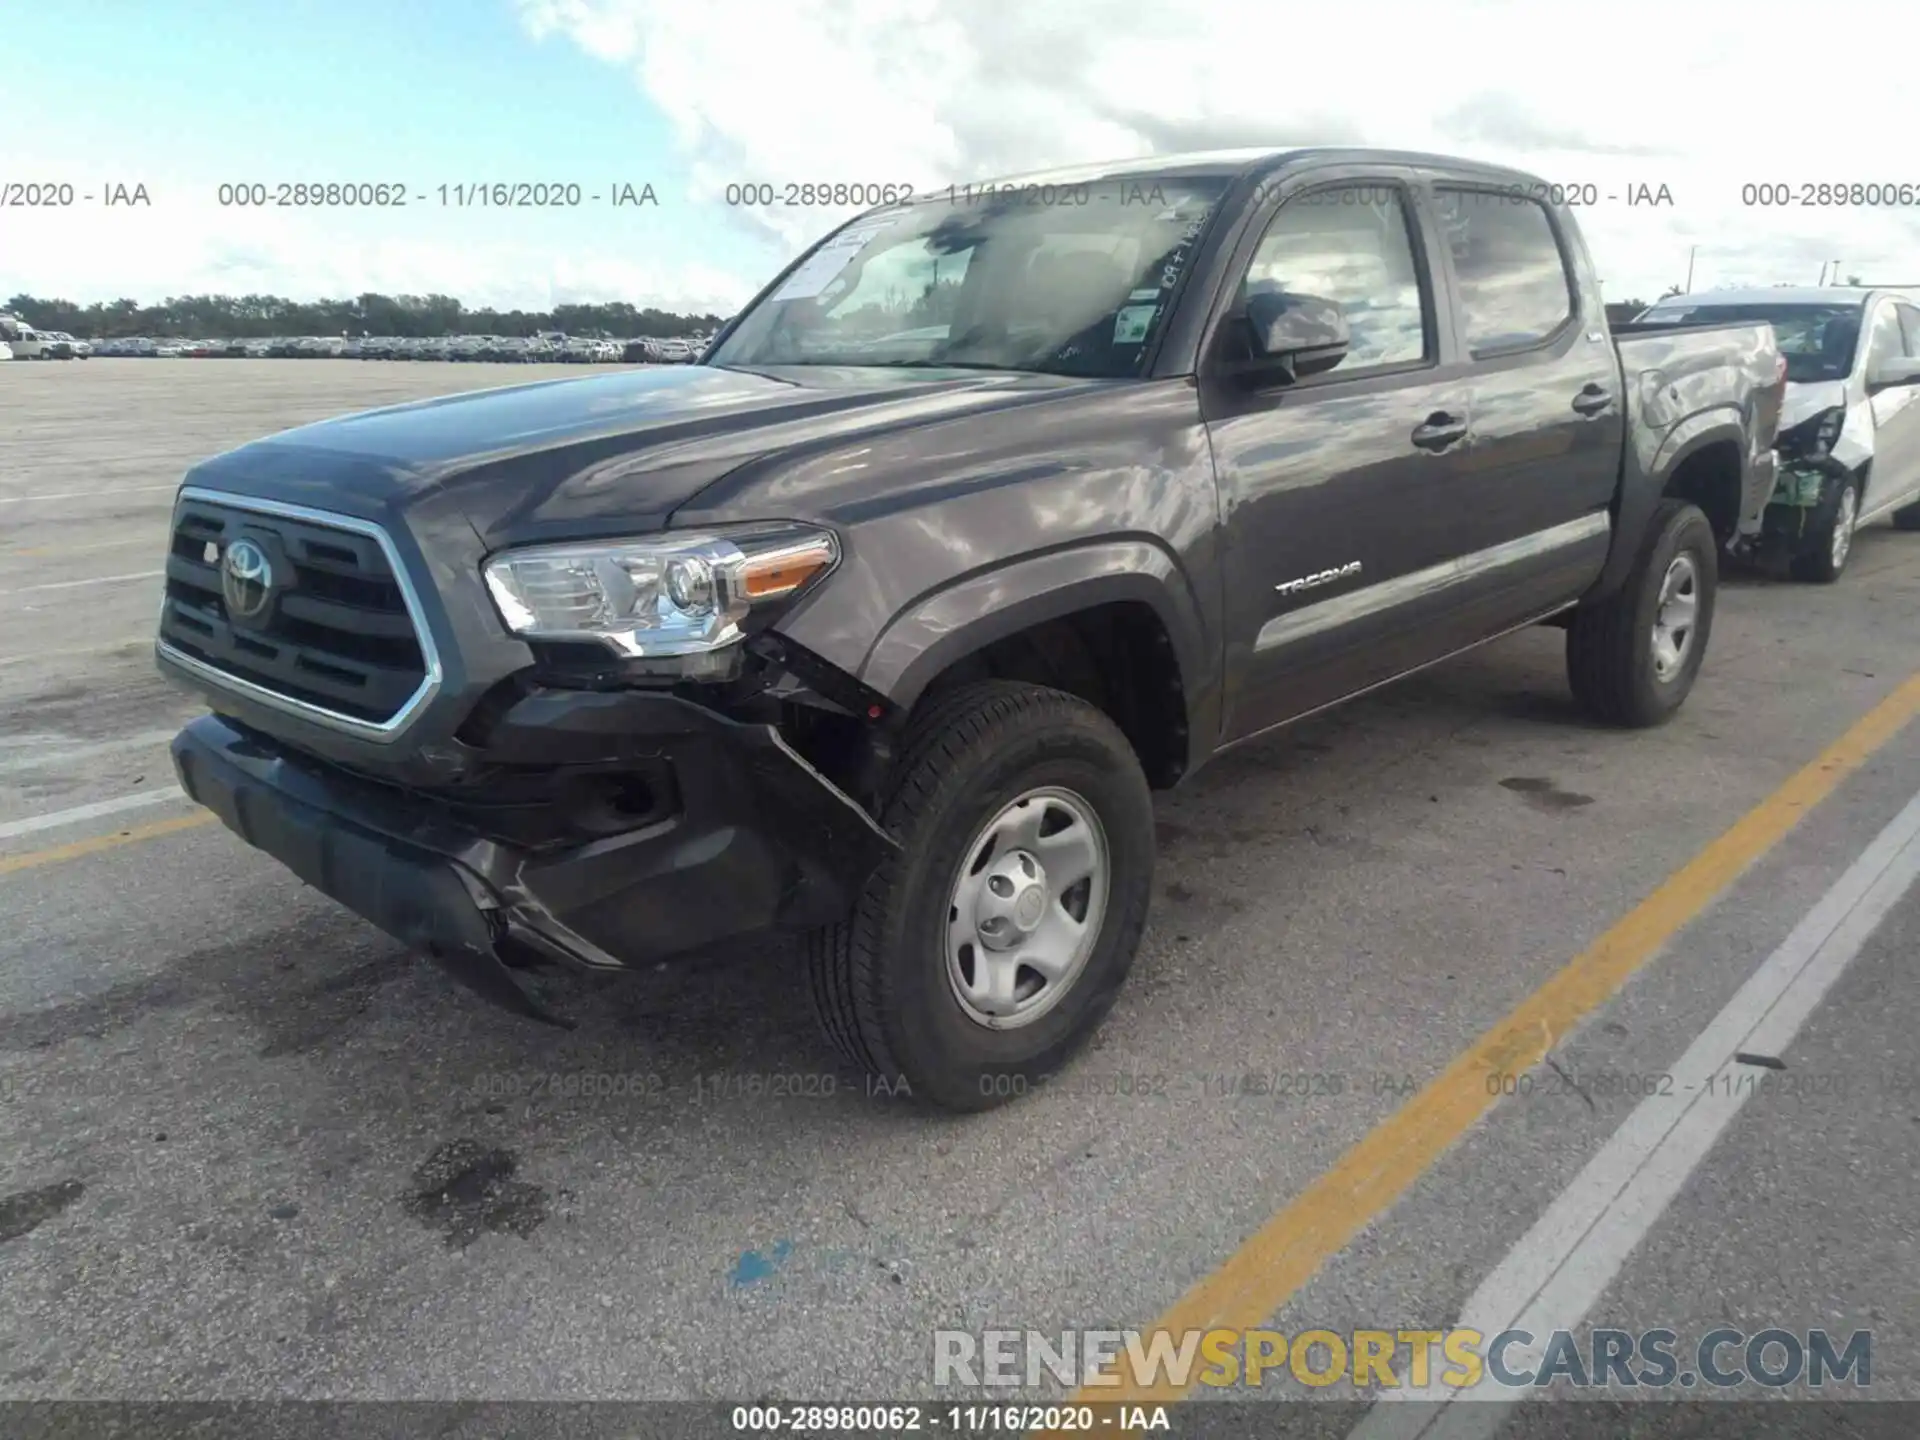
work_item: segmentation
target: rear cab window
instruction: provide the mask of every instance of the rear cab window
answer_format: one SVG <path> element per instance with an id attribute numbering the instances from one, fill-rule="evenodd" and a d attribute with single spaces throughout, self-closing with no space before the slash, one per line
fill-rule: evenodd
<path id="1" fill-rule="evenodd" d="M 1548 209 L 1537 200 L 1496 190 L 1459 185 L 1435 185 L 1433 192 L 1438 222 L 1451 256 L 1465 341 L 1472 356 L 1478 360 L 1547 344 L 1573 320 L 1578 309 L 1574 281 Z"/>

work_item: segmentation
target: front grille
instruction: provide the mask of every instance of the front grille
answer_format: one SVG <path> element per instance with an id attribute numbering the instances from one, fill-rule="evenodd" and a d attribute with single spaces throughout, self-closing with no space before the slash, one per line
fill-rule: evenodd
<path id="1" fill-rule="evenodd" d="M 161 642 L 205 666 L 294 703 L 352 723 L 380 727 L 394 722 L 425 687 L 430 664 L 404 590 L 379 534 L 304 511 L 294 515 L 189 494 L 175 511 L 160 625 Z M 248 539 L 265 554 L 274 573 L 268 604 L 254 619 L 230 616 L 223 593 L 222 563 L 230 545 Z"/>

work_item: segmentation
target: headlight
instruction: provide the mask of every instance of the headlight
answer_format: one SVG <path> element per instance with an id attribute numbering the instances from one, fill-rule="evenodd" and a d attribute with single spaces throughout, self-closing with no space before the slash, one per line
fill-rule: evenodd
<path id="1" fill-rule="evenodd" d="M 839 556 L 834 536 L 825 530 L 790 526 L 737 531 L 665 534 L 650 539 L 541 546 L 504 552 L 485 563 L 484 578 L 504 621 L 514 633 L 528 638 L 598 642 L 629 657 L 690 655 L 714 651 L 740 640 L 750 613 L 788 601 L 831 568 Z"/>
<path id="2" fill-rule="evenodd" d="M 1845 423 L 1846 411 L 1843 405 L 1824 410 L 1779 434 L 1775 447 L 1784 457 L 1802 459 L 1821 459 L 1827 456 L 1838 439 Z"/>

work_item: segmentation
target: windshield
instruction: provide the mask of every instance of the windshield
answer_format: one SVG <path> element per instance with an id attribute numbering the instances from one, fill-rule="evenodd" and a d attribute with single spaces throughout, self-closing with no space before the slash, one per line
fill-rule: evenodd
<path id="1" fill-rule="evenodd" d="M 1831 304 L 1661 305 L 1643 315 L 1644 323 L 1685 324 L 1740 322 L 1769 322 L 1773 326 L 1780 351 L 1787 360 L 1787 377 L 1790 383 L 1811 383 L 1844 379 L 1851 373 L 1863 314 L 1862 302 Z"/>
<path id="2" fill-rule="evenodd" d="M 1051 185 L 953 187 L 933 197 L 862 216 L 824 241 L 769 295 L 749 310 L 707 363 L 722 366 L 835 365 L 987 368 L 1106 378 L 1139 376 L 1189 259 L 1228 182 L 1225 178 L 1151 177 Z"/>

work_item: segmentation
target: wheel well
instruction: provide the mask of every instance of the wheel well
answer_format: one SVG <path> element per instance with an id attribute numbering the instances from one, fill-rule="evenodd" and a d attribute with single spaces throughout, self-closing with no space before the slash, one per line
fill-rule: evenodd
<path id="1" fill-rule="evenodd" d="M 1736 442 L 1729 440 L 1710 443 L 1688 455 L 1669 477 L 1663 492 L 1666 497 L 1685 500 L 1698 506 L 1707 517 L 1719 542 L 1724 546 L 1736 538 L 1742 500 L 1742 470 L 1740 449 Z"/>
<path id="2" fill-rule="evenodd" d="M 1117 724 L 1135 751 L 1150 784 L 1160 789 L 1172 786 L 1188 767 L 1188 739 L 1184 687 L 1170 635 L 1150 604 L 1125 601 L 1094 606 L 1008 635 L 962 657 L 934 678 L 920 697 L 918 707 L 960 685 L 987 679 L 1020 680 L 1066 691 L 1101 709 Z"/>

